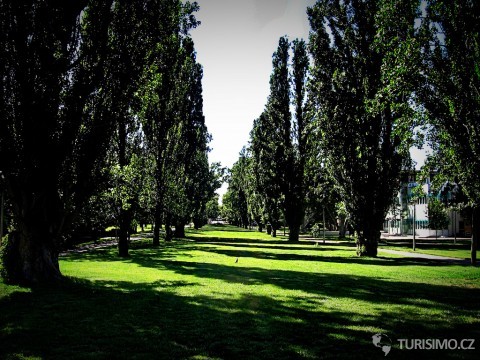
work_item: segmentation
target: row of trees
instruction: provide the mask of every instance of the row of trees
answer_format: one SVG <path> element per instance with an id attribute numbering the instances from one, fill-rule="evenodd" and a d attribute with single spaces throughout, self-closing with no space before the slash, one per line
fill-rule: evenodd
<path id="1" fill-rule="evenodd" d="M 230 216 L 234 218 L 236 212 L 241 223 L 247 226 L 252 218 L 261 228 L 266 222 L 271 226 L 274 237 L 280 225 L 281 214 L 289 228 L 290 241 L 297 241 L 304 216 L 304 202 L 305 192 L 304 181 L 306 150 L 305 123 L 304 115 L 305 107 L 305 84 L 307 77 L 308 60 L 306 45 L 303 40 L 295 40 L 291 45 L 286 36 L 279 40 L 278 50 L 273 54 L 273 70 L 270 80 L 270 94 L 264 112 L 254 122 L 249 149 L 244 148 L 240 154 L 240 158 L 231 170 L 231 177 L 229 183 L 229 190 L 224 198 L 224 207 L 232 210 Z M 294 106 L 294 116 L 292 116 L 290 108 L 292 97 Z M 290 50 L 293 54 L 292 65 L 289 61 Z"/>
<path id="2" fill-rule="evenodd" d="M 431 145 L 436 151 L 434 170 L 459 181 L 473 210 L 472 261 L 475 261 L 478 232 L 480 188 L 478 156 L 480 143 L 478 118 L 479 100 L 479 3 L 463 0 L 453 2 L 434 0 L 420 3 L 415 0 L 387 0 L 367 2 L 361 1 L 319 0 L 308 12 L 311 29 L 309 44 L 310 63 L 308 81 L 305 81 L 307 65 L 304 42 L 294 41 L 291 81 L 288 75 L 288 41 L 281 37 L 277 51 L 273 56 L 273 70 L 270 82 L 271 91 L 264 113 L 254 122 L 249 149 L 242 152 L 239 162 L 233 168 L 227 200 L 232 204 L 238 203 L 252 219 L 260 218 L 271 223 L 274 229 L 281 212 L 290 227 L 290 241 L 298 240 L 297 225 L 304 212 L 305 205 L 315 196 L 324 204 L 337 202 L 340 212 L 345 211 L 356 234 L 358 255 L 376 256 L 378 242 L 385 217 L 399 188 L 401 172 L 412 168 L 409 150 L 412 146 L 421 142 L 424 133 L 428 133 Z M 239 171 L 241 164 L 248 164 L 250 172 Z M 295 122 L 291 122 L 290 105 L 295 109 Z"/>
<path id="3" fill-rule="evenodd" d="M 185 224 L 193 218 L 197 226 L 202 223 L 207 203 L 221 183 L 222 170 L 217 163 L 210 168 L 208 162 L 208 143 L 210 138 L 205 125 L 202 107 L 202 67 L 196 62 L 194 44 L 188 32 L 199 24 L 194 17 L 198 4 L 173 0 L 33 1 L 2 1 L 0 5 L 0 105 L 2 117 L 0 124 L 0 167 L 9 210 L 9 237 L 4 259 L 4 269 L 10 281 L 31 283 L 56 280 L 61 277 L 58 262 L 58 254 L 69 233 L 82 225 L 105 224 L 109 221 L 119 227 L 119 256 L 128 256 L 128 240 L 133 220 L 155 223 L 153 244 L 158 244 L 161 224 L 166 222 L 166 240 L 171 237 L 170 225 L 174 224 L 180 237 Z"/>

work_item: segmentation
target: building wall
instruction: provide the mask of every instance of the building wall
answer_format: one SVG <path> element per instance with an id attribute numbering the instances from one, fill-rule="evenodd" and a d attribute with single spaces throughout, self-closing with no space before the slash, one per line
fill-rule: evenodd
<path id="1" fill-rule="evenodd" d="M 468 226 L 460 226 L 465 222 L 459 212 L 450 210 L 446 213 L 450 221 L 448 229 L 441 229 L 433 230 L 428 228 L 428 206 L 429 196 L 426 195 L 419 199 L 413 204 L 411 200 L 412 190 L 417 184 L 413 174 L 406 174 L 402 182 L 401 188 L 396 198 L 395 203 L 387 215 L 384 224 L 384 232 L 393 235 L 413 235 L 413 220 L 415 211 L 415 235 L 420 237 L 451 236 L 461 234 L 463 230 L 468 235 Z M 430 194 L 431 186 L 430 179 L 426 179 L 428 180 L 422 185 L 422 189 L 425 194 Z"/>

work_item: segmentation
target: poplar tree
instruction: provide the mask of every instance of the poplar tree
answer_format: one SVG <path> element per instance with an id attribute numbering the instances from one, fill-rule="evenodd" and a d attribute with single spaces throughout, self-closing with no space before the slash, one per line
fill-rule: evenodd
<path id="1" fill-rule="evenodd" d="M 459 0 L 455 1 L 431 0 L 427 2 L 425 29 L 429 39 L 425 44 L 423 55 L 423 63 L 424 85 L 419 93 L 431 127 L 431 134 L 440 163 L 445 165 L 441 170 L 451 179 L 455 179 L 461 186 L 472 209 L 472 226 L 471 263 L 476 265 L 480 218 L 480 174 L 478 170 L 480 166 L 480 100 L 479 90 L 480 86 L 480 3 L 476 1 Z"/>
<path id="2" fill-rule="evenodd" d="M 291 126 L 292 131 L 291 140 L 286 143 L 288 158 L 288 165 L 283 169 L 285 178 L 284 201 L 284 207 L 285 219 L 289 229 L 289 241 L 295 242 L 299 240 L 300 228 L 303 222 L 305 211 L 305 162 L 307 154 L 306 151 L 306 124 L 304 111 L 305 105 L 307 72 L 309 64 L 307 53 L 306 43 L 302 40 L 295 39 L 292 44 L 293 57 L 291 66 L 293 69 L 291 77 L 293 88 L 292 95 L 295 109 L 294 116 Z"/>
<path id="3" fill-rule="evenodd" d="M 195 2 L 183 4 L 179 1 L 166 1 L 155 16 L 148 17 L 152 23 L 165 21 L 166 26 L 162 27 L 162 31 L 156 35 L 158 40 L 156 46 L 152 47 L 148 57 L 151 61 L 145 66 L 142 78 L 142 85 L 137 95 L 141 104 L 139 115 L 144 132 L 148 149 L 155 163 L 154 175 L 156 186 L 156 194 L 154 214 L 154 228 L 153 245 L 159 245 L 160 237 L 160 229 L 165 215 L 167 240 L 171 238 L 170 226 L 172 219 L 172 215 L 167 208 L 167 200 L 173 190 L 169 186 L 176 181 L 174 167 L 183 142 L 179 143 L 187 116 L 185 112 L 183 100 L 189 85 L 189 81 L 185 71 L 186 54 L 184 46 L 188 35 L 188 31 L 198 25 L 193 13 L 198 10 L 198 6 Z M 181 166 L 179 170 L 185 171 Z"/>
<path id="4" fill-rule="evenodd" d="M 7 196 L 12 206 L 15 229 L 9 236 L 4 261 L 4 270 L 9 281 L 20 283 L 34 283 L 55 281 L 61 277 L 58 261 L 58 256 L 65 232 L 100 180 L 104 162 L 102 156 L 106 153 L 113 129 L 113 120 L 103 112 L 106 99 L 102 91 L 105 85 L 104 72 L 112 13 L 112 1 L 4 1 L 0 2 L 0 114 L 0 169 L 5 177 Z"/>
<path id="5" fill-rule="evenodd" d="M 277 51 L 273 54 L 272 65 L 273 69 L 270 79 L 270 92 L 264 112 L 255 122 L 251 134 L 251 146 L 253 154 L 256 177 L 255 181 L 258 193 L 263 197 L 264 211 L 272 227 L 274 237 L 279 226 L 280 213 L 282 212 L 289 229 L 289 241 L 298 241 L 300 229 L 304 215 L 304 198 L 305 191 L 304 184 L 305 152 L 306 146 L 304 113 L 305 91 L 305 84 L 307 76 L 308 60 L 305 41 L 296 39 L 291 46 L 287 37 L 280 37 Z M 291 115 L 290 106 L 292 102 L 295 107 L 295 117 Z M 293 54 L 293 64 L 289 63 L 291 47 Z M 288 72 L 293 66 L 293 74 Z M 290 85 L 293 84 L 293 92 Z"/>
<path id="6" fill-rule="evenodd" d="M 412 144 L 412 134 L 415 123 L 414 109 L 411 104 L 416 78 L 419 59 L 418 44 L 415 39 L 415 21 L 418 11 L 418 1 L 360 1 L 320 0 L 308 12 L 311 27 L 310 52 L 313 58 L 312 81 L 310 89 L 310 95 L 316 108 L 316 119 L 320 134 L 319 140 L 325 165 L 345 205 L 357 238 L 357 255 L 376 256 L 378 243 L 384 220 L 394 194 L 398 190 L 400 171 L 409 166 L 409 148 Z"/>

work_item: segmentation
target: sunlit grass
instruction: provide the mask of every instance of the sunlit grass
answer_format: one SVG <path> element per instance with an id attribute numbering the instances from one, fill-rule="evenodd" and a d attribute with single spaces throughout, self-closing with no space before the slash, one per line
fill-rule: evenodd
<path id="1" fill-rule="evenodd" d="M 442 242 L 434 244 L 423 243 L 416 245 L 415 252 L 413 249 L 413 245 L 398 244 L 392 243 L 380 247 L 383 248 L 390 249 L 394 250 L 425 254 L 448 257 L 462 259 L 470 259 L 470 243 L 465 241 L 457 242 L 457 244 L 450 243 Z"/>
<path id="2" fill-rule="evenodd" d="M 476 357 L 470 352 L 401 352 L 395 340 L 399 338 L 477 338 L 480 343 L 479 322 L 480 275 L 477 268 L 409 259 L 386 255 L 375 258 L 357 258 L 353 244 L 347 242 L 314 246 L 313 242 L 288 243 L 281 235 L 275 239 L 263 233 L 230 227 L 211 226 L 201 230 L 188 229 L 186 240 L 178 240 L 155 249 L 148 240 L 132 243 L 131 258 L 118 259 L 115 249 L 98 250 L 87 254 L 72 254 L 60 259 L 62 273 L 70 279 L 59 288 L 26 290 L 0 284 L 4 294 L 0 302 L 0 358 L 17 354 L 42 358 L 126 358 L 204 359 L 381 358 L 383 353 L 372 345 L 371 336 L 377 333 L 387 334 L 395 344 L 388 358 L 425 357 Z"/>

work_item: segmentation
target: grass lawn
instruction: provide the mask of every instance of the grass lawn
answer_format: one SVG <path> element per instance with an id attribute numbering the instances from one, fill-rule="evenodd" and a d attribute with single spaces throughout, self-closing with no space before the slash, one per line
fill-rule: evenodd
<path id="1" fill-rule="evenodd" d="M 445 241 L 441 242 L 432 243 L 424 242 L 417 243 L 415 252 L 419 253 L 426 254 L 449 257 L 463 259 L 470 259 L 470 248 L 471 246 L 470 241 L 463 241 L 457 241 L 456 245 L 450 242 L 446 243 Z M 411 252 L 414 253 L 413 249 L 411 244 L 407 245 L 403 243 L 401 244 L 397 244 L 390 242 L 386 245 L 380 245 L 380 248 L 390 249 L 394 250 Z"/>
<path id="2" fill-rule="evenodd" d="M 372 344 L 372 335 L 380 333 L 391 339 L 392 347 L 387 359 L 422 358 L 478 358 L 480 343 L 480 270 L 472 267 L 401 258 L 387 255 L 376 258 L 357 258 L 352 243 L 320 244 L 316 248 L 311 242 L 289 243 L 280 235 L 275 240 L 265 234 L 225 226 L 216 226 L 187 232 L 188 237 L 154 249 L 147 240 L 133 243 L 130 259 L 117 259 L 115 249 L 96 250 L 86 254 L 70 254 L 60 259 L 61 271 L 69 278 L 61 287 L 26 289 L 0 284 L 0 358 L 71 359 L 305 359 L 332 358 L 371 359 L 385 358 L 385 354 Z M 398 339 L 458 339 L 475 339 L 476 350 L 400 350 Z"/>

